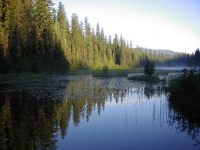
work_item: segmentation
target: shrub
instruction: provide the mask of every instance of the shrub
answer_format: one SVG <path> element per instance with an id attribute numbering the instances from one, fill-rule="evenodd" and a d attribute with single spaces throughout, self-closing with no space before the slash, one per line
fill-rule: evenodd
<path id="1" fill-rule="evenodd" d="M 155 69 L 154 66 L 153 62 L 149 61 L 148 60 L 144 67 L 144 74 L 150 76 L 153 74 L 154 74 Z"/>
<path id="2" fill-rule="evenodd" d="M 200 80 L 199 76 L 200 77 L 198 73 L 198 68 L 197 70 L 196 66 L 189 66 L 191 67 L 182 69 L 180 73 L 179 72 L 179 76 L 176 80 L 177 82 L 181 87 L 182 88 L 184 89 L 182 90 L 195 90 L 197 87 L 200 81 Z"/>
<path id="3" fill-rule="evenodd" d="M 194 121 L 199 123 L 200 121 L 200 86 L 199 88 L 200 79 L 199 75 L 198 70 L 195 66 L 190 66 L 192 67 L 182 69 L 177 78 L 175 78 L 173 82 L 171 82 L 169 89 L 170 94 L 169 95 L 168 100 L 169 98 L 169 103 L 170 107 L 174 108 L 175 110 L 184 115 L 190 120 Z"/>
<path id="4" fill-rule="evenodd" d="M 103 74 L 106 75 L 108 74 L 108 70 L 109 68 L 106 64 L 103 68 Z"/>

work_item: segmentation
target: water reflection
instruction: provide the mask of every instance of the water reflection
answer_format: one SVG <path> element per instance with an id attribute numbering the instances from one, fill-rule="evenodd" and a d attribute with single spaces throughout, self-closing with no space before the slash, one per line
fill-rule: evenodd
<path id="1" fill-rule="evenodd" d="M 14 93 L 1 94 L 0 120 L 1 126 L 0 137 L 0 141 L 1 149 L 45 149 L 49 148 L 52 149 L 56 149 L 56 143 L 55 134 L 58 130 L 57 123 L 58 117 L 55 119 L 55 115 L 59 113 L 54 111 L 59 109 L 57 101 L 44 100 L 42 101 L 31 99 L 33 100 L 27 100 L 26 93 L 22 92 L 21 93 L 13 92 Z"/>
<path id="2" fill-rule="evenodd" d="M 169 126 L 174 128 L 179 132 L 183 132 L 187 133 L 188 136 L 193 140 L 194 140 L 193 146 L 199 146 L 200 144 L 200 136 L 199 138 L 200 132 L 200 123 L 194 122 L 192 122 L 185 117 L 182 113 L 175 111 L 171 107 L 170 105 L 170 110 L 168 115 L 169 121 L 168 119 Z"/>
<path id="3" fill-rule="evenodd" d="M 49 82 L 44 82 L 33 86 L 27 86 L 11 92 L 2 92 L 0 95 L 0 126 L 0 149 L 59 149 L 61 139 L 57 138 L 60 137 L 67 140 L 70 148 L 70 142 L 72 135 L 67 132 L 72 131 L 70 123 L 71 121 L 76 128 L 84 120 L 88 123 L 92 117 L 93 121 L 96 111 L 101 118 L 105 117 L 107 122 L 103 122 L 106 128 L 110 130 L 102 129 L 101 122 L 90 128 L 91 132 L 90 134 L 95 134 L 92 132 L 98 132 L 98 133 L 106 131 L 105 134 L 113 130 L 117 135 L 113 137 L 106 136 L 108 137 L 106 138 L 125 137 L 118 133 L 120 125 L 118 121 L 108 122 L 114 119 L 118 120 L 122 116 L 123 124 L 125 124 L 125 131 L 126 135 L 136 138 L 133 132 L 141 132 L 140 134 L 144 136 L 149 135 L 144 132 L 145 128 L 145 124 L 153 123 L 153 127 L 166 125 L 167 120 L 170 126 L 175 126 L 181 132 L 191 130 L 191 135 L 196 141 L 198 138 L 199 126 L 193 126 L 188 124 L 181 125 L 181 122 L 184 122 L 184 116 L 177 124 L 175 121 L 177 117 L 173 110 L 169 110 L 166 99 L 166 95 L 161 84 L 147 84 L 126 80 L 126 78 L 94 78 L 91 76 L 68 76 L 70 77 L 55 78 Z M 121 141 L 128 146 L 125 148 L 131 149 L 132 142 L 126 139 Z M 132 128 L 133 124 L 139 128 L 136 130 Z M 147 116 L 143 111 L 147 108 Z M 99 122 L 100 118 L 95 117 L 97 122 Z M 104 111 L 107 115 L 101 115 Z M 77 141 L 79 142 L 84 141 L 84 139 Z M 93 131 L 93 127 L 98 129 Z M 105 112 L 111 110 L 111 112 L 107 113 Z M 112 124 L 110 128 L 108 123 Z M 114 126 L 116 129 L 112 130 Z M 78 133 L 81 138 L 82 136 Z"/>
<path id="4" fill-rule="evenodd" d="M 151 85 L 146 84 L 148 85 L 145 85 L 144 92 L 147 98 L 150 99 L 150 97 L 152 97 L 154 95 L 155 91 L 154 87 L 152 86 L 154 85 L 149 84 Z"/>

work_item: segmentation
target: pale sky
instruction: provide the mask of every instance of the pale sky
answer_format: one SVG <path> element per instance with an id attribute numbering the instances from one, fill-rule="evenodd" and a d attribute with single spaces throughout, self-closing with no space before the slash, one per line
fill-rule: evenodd
<path id="1" fill-rule="evenodd" d="M 132 41 L 133 46 L 139 45 L 137 46 L 144 47 L 154 49 L 165 49 L 172 50 L 178 52 L 183 52 L 190 53 L 195 52 L 196 48 L 200 48 L 200 0 L 52 0 L 55 4 L 56 9 L 60 1 L 64 4 L 66 13 L 67 13 L 67 17 L 71 22 L 71 14 L 76 13 L 80 21 L 84 22 L 84 18 L 87 17 L 88 21 L 95 30 L 98 22 L 100 24 L 100 28 L 103 28 L 106 36 L 112 35 L 112 40 L 117 33 L 119 38 L 121 34 L 125 40 Z"/>

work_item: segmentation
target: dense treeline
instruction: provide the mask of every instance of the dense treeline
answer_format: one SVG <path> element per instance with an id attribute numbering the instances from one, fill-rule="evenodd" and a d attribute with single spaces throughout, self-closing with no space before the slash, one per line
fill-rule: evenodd
<path id="1" fill-rule="evenodd" d="M 109 36 L 104 35 L 104 30 L 97 24 L 96 29 L 92 28 L 86 17 L 84 23 L 79 20 L 77 14 L 72 14 L 70 22 L 68 19 L 64 9 L 64 5 L 60 2 L 57 11 L 53 6 L 52 0 L 1 0 L 0 3 L 0 73 L 17 72 L 34 72 L 38 73 L 45 72 L 49 73 L 52 72 L 66 72 L 72 69 L 91 69 L 102 68 L 105 64 L 111 68 L 126 67 L 134 67 L 144 65 L 147 59 L 151 59 L 157 64 L 164 64 L 168 60 L 174 59 L 174 56 L 167 55 L 162 53 L 157 54 L 152 51 L 144 51 L 140 48 L 132 48 L 132 42 L 128 42 L 121 36 L 115 35 L 113 39 Z"/>
<path id="2" fill-rule="evenodd" d="M 59 15 L 61 10 L 57 10 L 60 11 L 57 16 L 52 1 L 48 0 L 45 1 L 41 0 L 1 0 L 0 15 L 0 35 L 1 69 L 2 72 L 7 72 L 11 71 L 20 72 L 32 72 L 53 71 L 62 70 L 68 70 L 69 66 L 69 62 L 67 60 L 64 56 L 64 52 L 63 45 L 61 45 L 61 35 L 58 34 L 63 31 L 64 23 L 61 23 L 62 19 Z"/>

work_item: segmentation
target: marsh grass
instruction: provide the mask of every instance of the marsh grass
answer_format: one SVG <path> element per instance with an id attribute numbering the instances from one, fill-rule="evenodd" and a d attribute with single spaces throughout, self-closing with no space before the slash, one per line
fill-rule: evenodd
<path id="1" fill-rule="evenodd" d="M 130 73 L 142 73 L 144 71 L 143 68 L 135 68 L 133 69 L 109 69 L 107 73 L 107 76 L 114 76 L 121 75 L 126 76 Z M 103 74 L 103 69 L 98 69 L 94 70 L 73 70 L 68 74 L 73 75 L 80 75 L 87 74 L 91 74 L 95 76 L 105 76 L 105 74 Z"/>
<path id="2" fill-rule="evenodd" d="M 139 81 L 152 82 L 157 82 L 161 81 L 158 76 L 150 76 L 146 75 L 143 75 L 139 76 L 134 76 L 128 77 L 128 80 L 134 80 Z"/>
<path id="3" fill-rule="evenodd" d="M 42 74 L 30 74 L 16 73 L 9 73 L 7 74 L 0 74 L 0 77 L 3 78 L 8 78 L 12 79 L 13 77 L 13 79 L 18 78 L 34 78 L 32 79 L 36 78 L 37 79 L 42 77 Z"/>
<path id="4" fill-rule="evenodd" d="M 102 72 L 93 74 L 93 77 L 109 77 L 124 76 L 128 76 L 128 74 L 132 71 L 129 69 L 109 69 L 106 75 L 105 73 L 101 71 Z"/>
<path id="5" fill-rule="evenodd" d="M 106 75 L 104 74 L 103 73 L 103 69 L 89 70 L 74 70 L 70 71 L 67 75 L 92 75 L 95 77 L 109 77 L 124 76 L 128 76 L 128 74 L 133 73 L 142 73 L 144 72 L 144 68 L 132 68 L 128 69 L 109 69 Z M 32 80 L 35 81 L 35 80 L 39 81 L 44 79 L 46 75 L 47 77 L 48 75 L 42 74 L 26 74 L 14 73 L 10 73 L 8 74 L 0 74 L 0 84 L 4 82 L 22 82 L 27 81 L 27 82 Z M 156 69 L 154 74 L 157 75 L 162 74 L 166 74 L 172 72 L 176 72 L 173 70 L 168 70 Z"/>
<path id="6" fill-rule="evenodd" d="M 159 69 L 155 69 L 155 70 L 154 74 L 157 75 L 161 74 L 165 74 L 177 72 L 177 73 L 181 71 L 179 70 L 167 70 Z"/>
<path id="7" fill-rule="evenodd" d="M 20 85 L 27 84 L 33 82 L 39 82 L 43 79 L 43 75 L 41 74 L 23 74 L 14 73 L 10 74 L 0 74 L 0 86 L 3 85 Z"/>
<path id="8" fill-rule="evenodd" d="M 131 69 L 109 69 L 106 75 L 103 73 L 103 69 L 93 70 L 78 70 L 72 71 L 71 70 L 70 75 L 76 75 L 87 74 L 91 74 L 95 77 L 107 77 L 122 76 L 128 76 L 128 74 L 133 73 L 142 73 L 144 72 L 144 68 L 135 68 Z M 177 72 L 174 70 L 168 70 L 156 69 L 154 74 L 156 75 L 163 74 L 167 74 L 173 72 Z"/>

